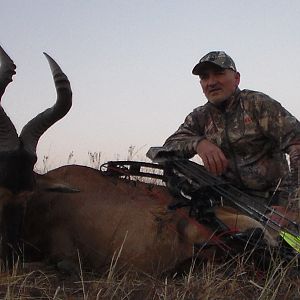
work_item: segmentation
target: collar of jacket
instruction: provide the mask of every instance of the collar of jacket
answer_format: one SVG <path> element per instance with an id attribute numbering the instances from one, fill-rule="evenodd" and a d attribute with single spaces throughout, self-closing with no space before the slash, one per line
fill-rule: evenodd
<path id="1" fill-rule="evenodd" d="M 208 106 L 212 108 L 212 109 L 216 109 L 219 111 L 224 112 L 228 112 L 234 110 L 237 106 L 239 102 L 241 90 L 237 87 L 237 88 L 233 94 L 226 100 L 219 105 L 214 105 L 213 103 L 207 102 Z"/>

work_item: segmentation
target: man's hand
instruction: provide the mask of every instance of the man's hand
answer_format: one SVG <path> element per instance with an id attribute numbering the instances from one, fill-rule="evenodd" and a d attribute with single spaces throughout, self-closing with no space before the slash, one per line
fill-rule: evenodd
<path id="1" fill-rule="evenodd" d="M 224 173 L 228 166 L 228 161 L 221 149 L 217 146 L 208 140 L 204 139 L 198 143 L 196 150 L 198 155 L 199 155 L 202 160 L 204 164 L 204 167 L 210 172 L 215 175 L 220 175 Z"/>

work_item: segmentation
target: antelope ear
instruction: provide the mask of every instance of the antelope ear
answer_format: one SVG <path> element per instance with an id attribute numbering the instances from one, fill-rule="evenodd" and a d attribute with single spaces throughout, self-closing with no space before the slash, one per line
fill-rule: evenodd
<path id="1" fill-rule="evenodd" d="M 66 183 L 61 181 L 56 181 L 55 179 L 44 177 L 46 176 L 36 174 L 36 179 L 37 189 L 41 191 L 57 192 L 62 193 L 76 193 L 80 192 L 80 190 Z"/>

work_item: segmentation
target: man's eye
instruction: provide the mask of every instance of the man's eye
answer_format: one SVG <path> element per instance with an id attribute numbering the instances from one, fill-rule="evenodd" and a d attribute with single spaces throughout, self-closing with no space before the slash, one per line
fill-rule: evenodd
<path id="1" fill-rule="evenodd" d="M 204 74 L 199 76 L 200 78 L 200 80 L 204 80 L 208 78 L 208 75 L 207 74 Z"/>

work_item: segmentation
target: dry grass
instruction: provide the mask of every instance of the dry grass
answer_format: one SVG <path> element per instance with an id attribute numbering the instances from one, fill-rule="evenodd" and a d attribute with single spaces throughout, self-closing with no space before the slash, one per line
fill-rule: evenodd
<path id="1" fill-rule="evenodd" d="M 190 268 L 182 274 L 175 276 L 162 276 L 152 277 L 146 274 L 139 274 L 129 271 L 118 273 L 114 270 L 115 265 L 106 274 L 100 275 L 81 271 L 78 277 L 62 275 L 52 267 L 42 264 L 27 264 L 17 265 L 9 272 L 0 274 L 0 299 L 7 299 L 135 299 L 164 299 L 181 300 L 186 299 L 190 300 L 197 299 L 300 299 L 300 288 L 298 274 L 289 266 L 283 266 L 280 262 L 272 264 L 266 272 L 259 271 L 252 266 L 245 263 L 245 257 L 241 256 L 222 264 L 207 263 L 202 265 L 192 262 Z"/>

